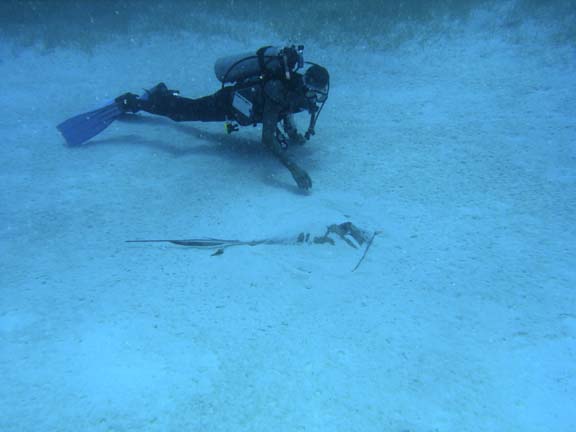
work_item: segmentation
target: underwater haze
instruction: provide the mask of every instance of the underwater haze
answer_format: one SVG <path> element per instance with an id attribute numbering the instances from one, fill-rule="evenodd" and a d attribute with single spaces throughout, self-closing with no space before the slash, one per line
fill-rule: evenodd
<path id="1" fill-rule="evenodd" d="M 274 1 L 3 1 L 0 6 L 0 122 L 3 138 L 0 156 L 0 432 L 142 432 L 147 431 L 278 432 L 574 432 L 576 425 L 576 271 L 576 6 L 573 1 Z M 261 146 L 259 125 L 226 135 L 222 123 L 178 122 L 144 113 L 117 120 L 84 146 L 68 147 L 55 126 L 67 118 L 101 106 L 124 92 L 139 93 L 161 81 L 191 99 L 208 95 L 221 88 L 212 68 L 219 57 L 254 51 L 264 45 L 304 44 L 304 59 L 324 65 L 331 73 L 330 95 L 316 126 L 316 134 L 303 146 L 287 150 L 314 180 L 310 193 L 300 193 L 287 170 Z M 192 239 L 207 237 L 248 242 L 216 251 L 162 243 L 125 243 L 137 239 Z M 330 234 L 331 241 L 297 242 L 300 233 L 323 239 L 328 226 L 349 222 L 374 241 L 353 248 L 349 238 Z M 308 116 L 296 115 L 300 131 L 308 127 Z M 273 244 L 252 244 L 263 238 Z"/>

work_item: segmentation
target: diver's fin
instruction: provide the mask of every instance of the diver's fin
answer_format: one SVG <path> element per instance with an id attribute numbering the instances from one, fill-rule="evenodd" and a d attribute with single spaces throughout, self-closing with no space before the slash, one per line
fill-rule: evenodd
<path id="1" fill-rule="evenodd" d="M 77 146 L 82 144 L 89 140 L 107 128 L 110 124 L 125 112 L 120 105 L 113 101 L 112 102 L 98 109 L 75 116 L 66 120 L 58 125 L 57 128 L 63 136 L 69 146 Z"/>

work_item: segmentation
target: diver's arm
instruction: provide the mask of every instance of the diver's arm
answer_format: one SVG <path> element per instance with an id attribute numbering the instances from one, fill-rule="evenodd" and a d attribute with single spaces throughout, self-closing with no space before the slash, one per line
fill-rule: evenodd
<path id="1" fill-rule="evenodd" d="M 311 188 L 312 182 L 308 174 L 291 159 L 282 148 L 280 143 L 276 138 L 275 133 L 280 113 L 280 106 L 269 99 L 265 100 L 263 115 L 262 142 L 281 162 L 291 173 L 299 188 L 307 190 Z"/>

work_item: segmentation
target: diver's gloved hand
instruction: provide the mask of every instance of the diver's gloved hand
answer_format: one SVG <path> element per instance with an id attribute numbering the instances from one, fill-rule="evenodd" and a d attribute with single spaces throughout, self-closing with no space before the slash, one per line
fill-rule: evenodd
<path id="1" fill-rule="evenodd" d="M 126 112 L 137 113 L 141 109 L 139 96 L 135 94 L 131 93 L 126 93 L 116 98 L 115 97 L 115 102 Z"/>
<path id="2" fill-rule="evenodd" d="M 287 167 L 290 171 L 299 188 L 301 189 L 308 190 L 312 187 L 312 181 L 310 177 L 307 172 L 294 163 L 290 163 Z"/>

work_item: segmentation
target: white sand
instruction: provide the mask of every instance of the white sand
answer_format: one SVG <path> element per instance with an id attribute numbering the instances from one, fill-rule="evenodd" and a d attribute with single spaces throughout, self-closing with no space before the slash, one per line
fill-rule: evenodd
<path id="1" fill-rule="evenodd" d="M 298 193 L 288 172 L 259 146 L 259 129 L 248 128 L 228 137 L 222 133 L 222 124 L 177 123 L 144 115 L 141 121 L 117 122 L 82 149 L 64 147 L 54 125 L 125 91 L 138 92 L 161 81 L 193 98 L 218 89 L 212 62 L 221 55 L 249 50 L 268 42 L 266 33 L 241 42 L 189 34 L 182 38 L 156 36 L 147 41 L 122 41 L 97 48 L 92 55 L 61 49 L 47 55 L 31 49 L 15 54 L 1 44 L 0 81 L 1 169 L 0 431 L 223 431 L 269 432 L 316 431 L 445 431 L 568 432 L 576 430 L 576 313 L 575 302 L 576 68 L 574 48 L 554 41 L 549 27 L 532 22 L 506 31 L 485 26 L 497 12 L 422 44 L 412 41 L 391 52 L 307 45 L 308 58 L 326 65 L 332 73 L 332 91 L 311 143 L 293 152 L 315 181 L 311 195 Z M 165 245 L 124 243 L 125 239 L 211 237 L 243 239 L 296 235 L 303 230 L 321 235 L 324 226 L 349 220 L 368 230 L 382 230 L 359 270 L 350 272 L 362 254 L 343 244 L 237 247 L 213 258 L 208 251 Z M 298 123 L 305 129 L 308 118 L 302 114 Z"/>

